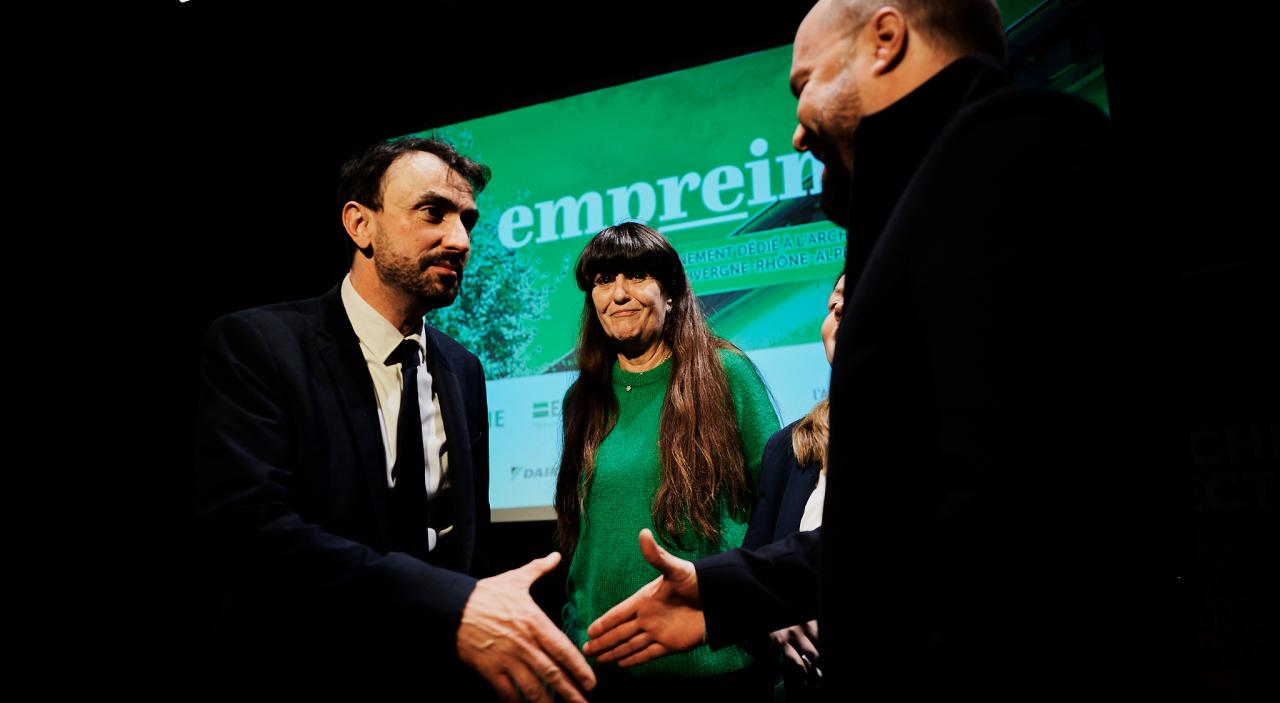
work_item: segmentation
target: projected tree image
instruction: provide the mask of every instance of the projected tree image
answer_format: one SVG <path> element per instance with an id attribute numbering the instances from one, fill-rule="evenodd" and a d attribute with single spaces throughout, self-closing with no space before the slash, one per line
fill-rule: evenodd
<path id="1" fill-rule="evenodd" d="M 481 359 L 488 380 L 526 375 L 541 372 L 528 366 L 529 354 L 538 351 L 533 342 L 538 328 L 530 322 L 543 316 L 548 306 L 548 287 L 543 280 L 547 266 L 540 260 L 531 262 L 502 246 L 492 234 L 492 228 L 482 226 L 476 227 L 471 240 L 471 257 L 466 267 L 461 292 L 453 305 L 430 313 L 427 317 L 431 323 L 473 352 Z M 560 266 L 562 275 L 567 271 L 568 263 Z"/>

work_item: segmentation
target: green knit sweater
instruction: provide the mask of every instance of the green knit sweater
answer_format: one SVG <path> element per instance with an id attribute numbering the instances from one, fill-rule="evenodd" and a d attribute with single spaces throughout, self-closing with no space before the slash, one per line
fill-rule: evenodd
<path id="1" fill-rule="evenodd" d="M 658 573 L 645 561 L 639 549 L 638 534 L 645 527 L 658 534 L 651 515 L 653 501 L 660 484 L 659 434 L 661 410 L 669 384 L 671 363 L 666 361 L 653 369 L 640 373 L 625 372 L 616 363 L 611 376 L 619 408 L 618 420 L 597 451 L 593 481 L 584 504 L 579 541 L 569 567 L 564 623 L 565 632 L 580 648 L 587 640 L 586 630 L 593 620 L 655 578 Z M 720 356 L 734 398 L 750 486 L 756 486 L 765 442 L 780 426 L 766 388 L 747 358 L 735 352 L 721 349 Z M 683 654 L 670 655 L 625 671 L 635 675 L 712 675 L 738 670 L 750 664 L 750 655 L 735 646 L 713 651 L 704 645 Z M 693 560 L 742 545 L 748 523 L 734 519 L 722 508 L 721 519 L 722 544 L 710 549 L 703 540 L 686 538 L 688 550 L 660 541 L 663 547 L 678 557 Z"/>

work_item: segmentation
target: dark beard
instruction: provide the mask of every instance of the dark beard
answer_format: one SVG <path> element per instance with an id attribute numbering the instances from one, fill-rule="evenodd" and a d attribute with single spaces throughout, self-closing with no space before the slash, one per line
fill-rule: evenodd
<path id="1" fill-rule="evenodd" d="M 381 278 L 386 282 L 412 295 L 431 309 L 438 309 L 451 305 L 459 293 L 463 277 L 464 255 L 442 250 L 432 250 L 415 261 L 402 257 L 376 259 L 375 265 Z M 431 266 L 441 262 L 450 262 L 457 273 L 454 277 L 427 272 Z"/>

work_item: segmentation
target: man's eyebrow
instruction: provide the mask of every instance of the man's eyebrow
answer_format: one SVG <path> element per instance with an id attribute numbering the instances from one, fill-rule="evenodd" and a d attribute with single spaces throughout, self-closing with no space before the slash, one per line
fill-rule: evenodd
<path id="1" fill-rule="evenodd" d="M 458 209 L 458 204 L 454 199 L 445 194 L 438 191 L 428 189 L 420 193 L 415 200 L 413 207 L 416 208 L 426 205 L 445 205 L 449 206 L 453 209 Z"/>
<path id="2" fill-rule="evenodd" d="M 446 194 L 429 188 L 419 194 L 411 209 L 417 209 L 425 206 L 432 205 L 443 208 L 450 211 L 459 212 L 466 228 L 470 230 L 479 219 L 479 210 L 473 206 L 464 208 L 459 205 L 458 201 Z"/>

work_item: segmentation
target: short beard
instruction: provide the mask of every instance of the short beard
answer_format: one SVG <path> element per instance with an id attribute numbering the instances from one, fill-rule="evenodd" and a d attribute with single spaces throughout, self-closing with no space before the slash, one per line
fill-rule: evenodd
<path id="1" fill-rule="evenodd" d="M 428 252 L 415 261 L 409 258 L 395 255 L 388 255 L 385 247 L 379 252 L 375 249 L 374 263 L 378 274 L 384 283 L 403 291 L 429 309 L 438 309 L 452 305 L 460 290 L 463 276 L 464 255 L 438 249 Z M 431 266 L 442 261 L 451 262 L 457 273 L 451 280 L 444 280 L 438 275 L 426 273 Z"/>

